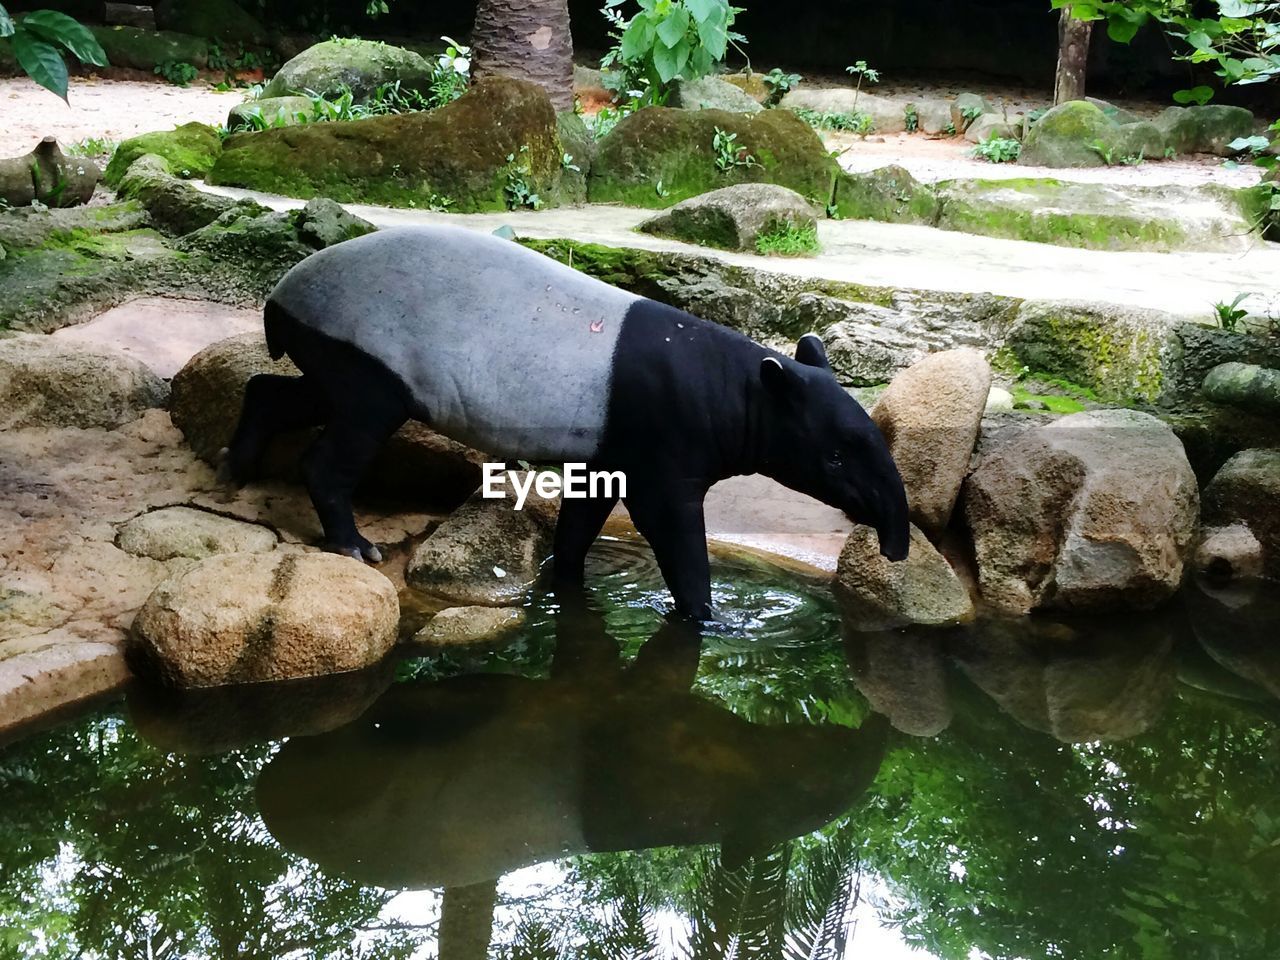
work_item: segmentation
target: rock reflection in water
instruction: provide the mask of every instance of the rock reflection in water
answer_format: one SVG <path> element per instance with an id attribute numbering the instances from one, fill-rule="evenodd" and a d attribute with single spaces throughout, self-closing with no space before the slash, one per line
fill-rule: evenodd
<path id="1" fill-rule="evenodd" d="M 263 820 L 282 845 L 333 872 L 385 886 L 454 888 L 490 881 L 520 867 L 576 853 L 643 849 L 661 846 L 719 843 L 725 865 L 737 864 L 782 842 L 820 828 L 849 809 L 874 778 L 884 756 L 884 722 L 871 720 L 861 728 L 753 725 L 689 691 L 698 668 L 700 636 L 686 625 L 667 624 L 645 643 L 633 663 L 625 666 L 599 615 L 579 607 L 556 616 L 557 644 L 549 680 L 483 674 L 397 685 L 357 721 L 337 731 L 287 742 L 260 775 L 257 793 Z"/>

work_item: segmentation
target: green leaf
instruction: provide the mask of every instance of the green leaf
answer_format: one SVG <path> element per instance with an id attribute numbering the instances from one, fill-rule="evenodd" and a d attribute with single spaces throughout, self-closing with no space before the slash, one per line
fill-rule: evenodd
<path id="1" fill-rule="evenodd" d="M 657 27 L 656 32 L 659 39 L 669 48 L 675 48 L 686 36 L 690 22 L 690 16 L 688 11 L 680 7 L 675 7 L 671 12 Z"/>
<path id="2" fill-rule="evenodd" d="M 20 24 L 12 36 L 13 50 L 20 66 L 35 82 L 67 101 L 68 75 L 66 66 L 56 48 L 26 29 Z"/>
<path id="3" fill-rule="evenodd" d="M 1193 31 L 1187 35 L 1186 40 L 1192 47 L 1199 51 L 1207 51 L 1212 49 L 1212 42 L 1207 34 L 1203 31 Z"/>
<path id="4" fill-rule="evenodd" d="M 727 26 L 717 18 L 712 18 L 699 23 L 698 28 L 699 39 L 714 61 L 723 58 L 727 50 L 728 40 Z"/>
<path id="5" fill-rule="evenodd" d="M 641 57 L 648 53 L 653 46 L 655 32 L 652 22 L 646 14 L 638 14 L 624 33 L 621 40 L 621 50 L 624 60 L 633 60 Z"/>
<path id="6" fill-rule="evenodd" d="M 653 62 L 660 79 L 664 84 L 672 81 L 677 75 L 680 69 L 675 51 L 671 48 L 659 44 L 653 50 Z"/>
<path id="7" fill-rule="evenodd" d="M 1198 105 L 1203 105 L 1210 101 L 1214 95 L 1213 89 L 1205 85 L 1200 85 L 1193 88 L 1176 91 L 1173 95 L 1173 99 L 1176 103 L 1183 104 L 1194 103 Z"/>
<path id="8" fill-rule="evenodd" d="M 25 16 L 22 21 L 23 25 L 49 42 L 62 45 L 82 62 L 98 66 L 107 66 L 107 60 L 105 52 L 90 30 L 71 17 L 53 10 L 37 10 Z"/>
<path id="9" fill-rule="evenodd" d="M 685 5 L 696 21 L 700 24 L 718 13 L 722 18 L 727 12 L 723 0 L 685 0 Z"/>
<path id="10" fill-rule="evenodd" d="M 11 36 L 15 30 L 15 25 L 13 20 L 2 5 L 0 8 L 0 38 Z"/>

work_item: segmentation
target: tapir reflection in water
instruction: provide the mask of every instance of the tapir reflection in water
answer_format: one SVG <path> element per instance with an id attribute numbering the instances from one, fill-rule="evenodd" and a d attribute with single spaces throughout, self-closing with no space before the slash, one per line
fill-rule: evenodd
<path id="1" fill-rule="evenodd" d="M 286 849 L 358 881 L 389 887 L 454 887 L 489 881 L 521 867 L 580 853 L 719 843 L 724 863 L 731 867 L 784 841 L 817 829 L 849 810 L 876 775 L 884 755 L 886 724 L 875 716 L 858 729 L 796 725 L 770 727 L 752 724 L 689 691 L 698 664 L 699 636 L 688 626 L 669 622 L 645 643 L 634 663 L 624 669 L 599 617 L 558 615 L 558 641 L 550 680 L 534 680 L 506 675 L 470 675 L 439 682 L 397 684 L 364 716 L 336 732 L 288 741 L 262 772 L 257 788 L 260 811 L 269 830 Z"/>

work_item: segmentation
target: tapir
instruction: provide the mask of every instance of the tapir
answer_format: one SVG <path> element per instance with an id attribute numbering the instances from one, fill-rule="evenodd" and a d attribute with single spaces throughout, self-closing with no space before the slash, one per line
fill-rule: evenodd
<path id="1" fill-rule="evenodd" d="M 702 501 L 711 485 L 730 476 L 761 473 L 875 528 L 883 556 L 901 561 L 909 549 L 907 493 L 884 438 L 865 411 L 835 380 L 819 337 L 808 334 L 797 343 L 794 359 L 677 308 L 614 287 L 507 239 L 450 226 L 416 226 L 383 230 L 318 251 L 291 269 L 270 294 L 263 313 L 267 344 L 272 357 L 290 356 L 302 376 L 255 375 L 247 384 L 240 422 L 226 456 L 225 468 L 238 483 L 252 478 L 268 441 L 279 432 L 322 424 L 325 428 L 303 457 L 302 473 L 331 550 L 379 563 L 380 551 L 356 530 L 351 493 L 380 446 L 410 418 L 497 458 L 518 458 L 535 464 L 584 463 L 591 469 L 625 474 L 625 504 L 636 527 L 651 546 L 679 614 L 695 620 L 713 617 Z M 586 554 L 617 501 L 617 496 L 563 500 L 554 539 L 553 573 L 561 581 L 581 582 Z"/>

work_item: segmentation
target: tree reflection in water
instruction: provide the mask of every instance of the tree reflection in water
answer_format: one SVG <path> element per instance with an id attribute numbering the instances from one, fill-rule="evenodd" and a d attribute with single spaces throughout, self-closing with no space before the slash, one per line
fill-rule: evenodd
<path id="1" fill-rule="evenodd" d="M 611 639 L 589 609 L 555 613 L 555 643 L 535 639 L 489 663 L 501 671 L 395 683 L 387 672 L 163 702 L 139 698 L 0 750 L 0 957 L 545 957 L 806 957 L 862 955 L 847 923 L 855 898 L 868 899 L 905 940 L 947 960 L 982 952 L 995 958 L 1268 958 L 1280 953 L 1280 740 L 1276 739 L 1279 613 L 1274 598 L 1198 590 L 1168 616 L 1110 625 L 997 623 L 931 636 L 865 636 L 795 647 L 704 643 L 675 625 L 662 628 L 640 647 Z M 550 886 L 515 891 L 499 877 L 546 859 L 556 864 Z M 397 905 L 403 888 L 442 890 L 408 923 Z M 914 735 L 890 734 L 868 705 Z"/>

